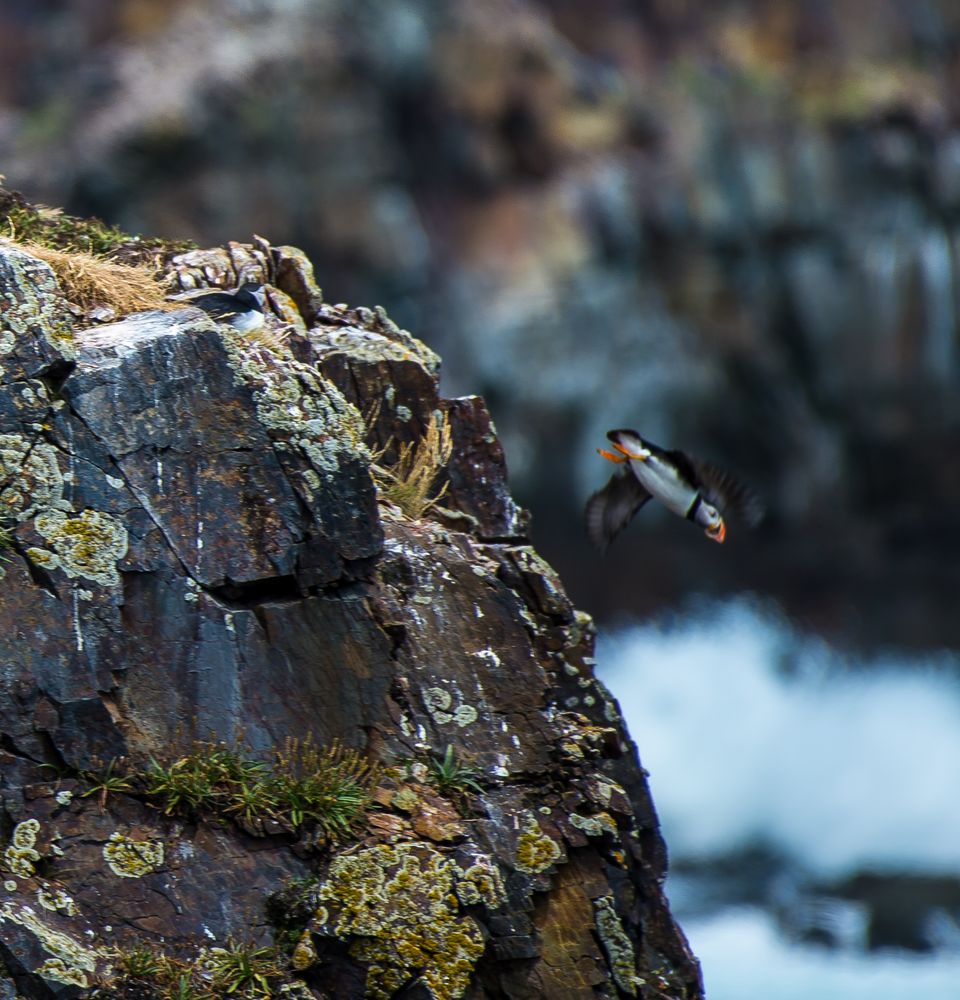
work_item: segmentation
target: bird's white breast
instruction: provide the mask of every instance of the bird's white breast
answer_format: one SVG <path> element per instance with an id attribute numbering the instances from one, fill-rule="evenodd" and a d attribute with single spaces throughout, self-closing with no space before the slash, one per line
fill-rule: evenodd
<path id="1" fill-rule="evenodd" d="M 635 476 L 648 492 L 670 510 L 682 517 L 686 516 L 697 496 L 697 491 L 681 479 L 673 466 L 663 461 L 656 455 L 651 453 L 645 461 L 631 459 L 629 464 Z"/>

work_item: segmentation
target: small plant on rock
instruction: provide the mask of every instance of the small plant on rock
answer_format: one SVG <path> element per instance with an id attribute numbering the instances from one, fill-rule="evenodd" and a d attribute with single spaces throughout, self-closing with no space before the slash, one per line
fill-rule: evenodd
<path id="1" fill-rule="evenodd" d="M 96 795 L 101 813 L 105 810 L 109 795 L 133 791 L 134 787 L 133 776 L 127 771 L 125 758 L 113 758 L 102 768 L 95 767 L 91 769 L 80 771 L 79 775 L 80 779 L 91 786 L 80 795 L 85 798 Z"/>
<path id="2" fill-rule="evenodd" d="M 422 438 L 416 442 L 409 442 L 400 446 L 396 462 L 388 468 L 379 464 L 390 444 L 374 455 L 373 475 L 381 496 L 398 507 L 407 518 L 419 519 L 445 495 L 448 483 L 434 493 L 435 482 L 452 455 L 452 436 L 447 416 L 444 412 L 438 419 L 431 419 Z"/>
<path id="3" fill-rule="evenodd" d="M 346 749 L 336 742 L 330 747 L 320 751 L 309 738 L 302 740 L 288 739 L 275 755 L 274 770 L 275 793 L 284 817 L 294 829 L 299 829 L 313 821 L 325 837 L 335 837 L 349 833 L 370 799 L 370 790 L 379 776 L 379 769 L 361 756 L 357 751 Z"/>
<path id="4" fill-rule="evenodd" d="M 274 997 L 274 987 L 284 974 L 278 960 L 277 952 L 272 948 L 260 947 L 229 941 L 226 948 L 211 949 L 207 965 L 212 975 L 211 985 L 217 996 Z"/>
<path id="5" fill-rule="evenodd" d="M 443 757 L 431 756 L 428 765 L 429 770 L 428 779 L 439 792 L 446 794 L 464 795 L 471 792 L 483 793 L 483 786 L 478 782 L 483 773 L 474 765 L 457 756 L 452 745 L 448 744 Z"/>

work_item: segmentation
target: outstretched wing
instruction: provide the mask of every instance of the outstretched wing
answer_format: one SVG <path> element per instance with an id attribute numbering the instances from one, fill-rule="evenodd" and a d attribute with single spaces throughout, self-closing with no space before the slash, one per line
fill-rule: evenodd
<path id="1" fill-rule="evenodd" d="M 651 495 L 629 471 L 614 473 L 605 487 L 593 494 L 587 501 L 585 515 L 587 533 L 591 542 L 602 550 L 623 530 L 640 508 L 649 500 Z"/>
<path id="2" fill-rule="evenodd" d="M 722 514 L 727 515 L 731 514 L 750 528 L 756 527 L 763 519 L 765 512 L 764 504 L 754 492 L 720 468 L 710 463 L 693 459 L 678 450 L 668 453 L 681 471 L 698 487 L 706 501 L 719 509 Z"/>

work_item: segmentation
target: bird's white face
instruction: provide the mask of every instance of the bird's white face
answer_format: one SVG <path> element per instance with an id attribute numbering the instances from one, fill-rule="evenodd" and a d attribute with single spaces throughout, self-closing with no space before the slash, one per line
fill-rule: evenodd
<path id="1" fill-rule="evenodd" d="M 702 502 L 696 514 L 697 523 L 704 527 L 706 535 L 713 540 L 719 543 L 724 542 L 726 529 L 724 520 L 717 509 L 711 505 Z"/>

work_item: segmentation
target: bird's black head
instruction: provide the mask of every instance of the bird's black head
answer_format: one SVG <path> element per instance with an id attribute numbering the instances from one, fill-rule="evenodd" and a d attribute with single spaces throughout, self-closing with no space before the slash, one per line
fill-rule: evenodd
<path id="1" fill-rule="evenodd" d="M 246 282 L 238 288 L 234 294 L 237 301 L 248 308 L 263 312 L 266 306 L 266 291 L 264 285 L 254 282 Z"/>

